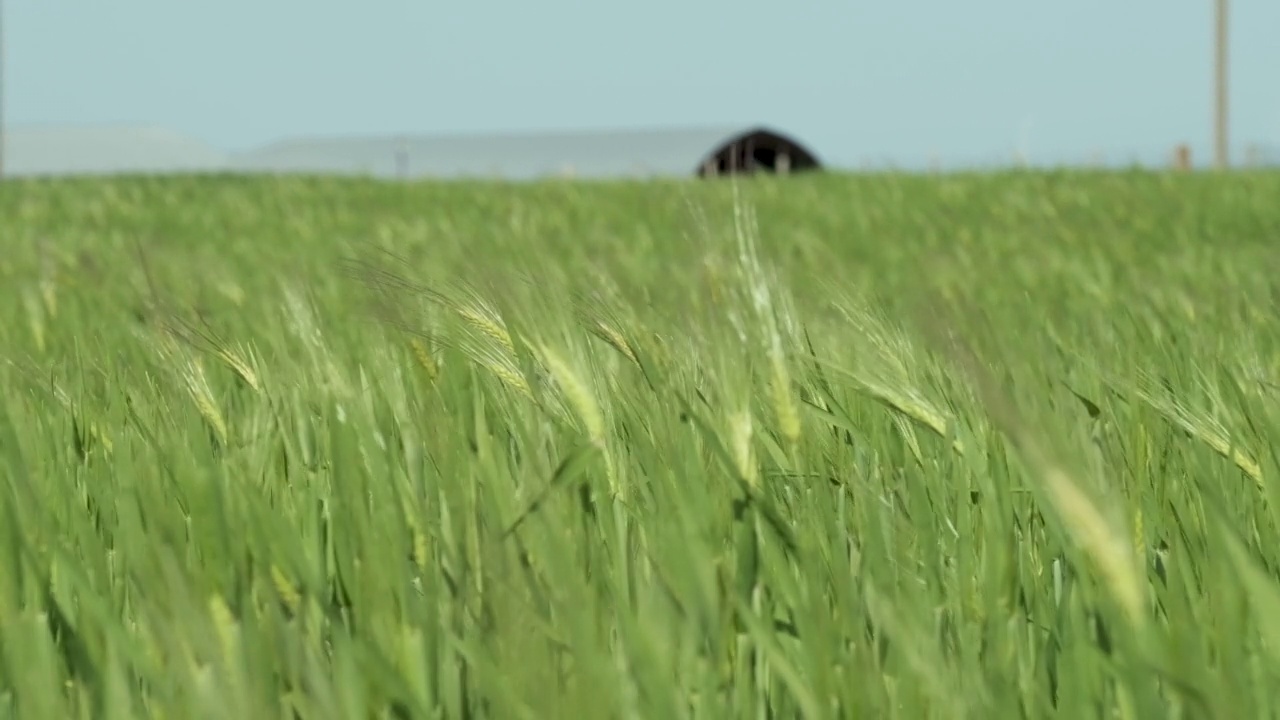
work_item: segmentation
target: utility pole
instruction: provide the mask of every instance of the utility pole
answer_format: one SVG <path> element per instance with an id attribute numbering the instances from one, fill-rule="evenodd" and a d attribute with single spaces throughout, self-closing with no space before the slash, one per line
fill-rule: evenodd
<path id="1" fill-rule="evenodd" d="M 1215 0 L 1214 79 L 1215 102 L 1214 125 L 1215 166 L 1220 170 L 1226 169 L 1229 164 L 1228 107 L 1228 30 L 1229 0 Z"/>

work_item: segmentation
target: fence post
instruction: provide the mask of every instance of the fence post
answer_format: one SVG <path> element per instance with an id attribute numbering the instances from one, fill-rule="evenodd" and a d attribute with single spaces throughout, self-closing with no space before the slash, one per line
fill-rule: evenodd
<path id="1" fill-rule="evenodd" d="M 1176 170 L 1183 171 L 1189 171 L 1191 168 L 1191 159 L 1190 148 L 1186 143 L 1177 145 L 1174 152 L 1174 166 Z"/>

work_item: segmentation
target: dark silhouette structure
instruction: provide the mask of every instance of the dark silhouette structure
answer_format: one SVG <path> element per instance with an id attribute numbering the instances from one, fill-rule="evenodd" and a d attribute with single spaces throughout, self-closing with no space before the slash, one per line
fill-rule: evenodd
<path id="1" fill-rule="evenodd" d="M 815 155 L 796 141 L 779 133 L 761 128 L 756 128 L 731 137 L 704 159 L 697 169 L 697 175 L 701 177 L 712 177 L 722 175 L 764 173 L 785 174 L 820 169 L 822 165 Z"/>

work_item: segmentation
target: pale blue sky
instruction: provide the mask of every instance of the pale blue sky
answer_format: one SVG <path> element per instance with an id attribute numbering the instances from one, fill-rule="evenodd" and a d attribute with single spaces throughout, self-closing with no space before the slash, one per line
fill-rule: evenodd
<path id="1" fill-rule="evenodd" d="M 299 134 L 486 131 L 669 126 L 764 122 L 794 134 L 833 164 L 853 165 L 866 159 L 917 164 L 935 155 L 947 163 L 1009 158 L 1020 143 L 1037 161 L 1087 161 L 1096 150 L 1111 158 L 1129 154 L 1160 157 L 1179 141 L 1189 141 L 1200 159 L 1208 157 L 1211 137 L 1212 0 L 792 0 L 671 0 L 567 2 L 361 0 L 224 0 L 199 4 L 162 0 L 6 0 L 6 114 L 12 124 L 148 123 L 173 128 L 230 151 Z M 1280 145 L 1280 0 L 1233 0 L 1233 151 L 1253 142 Z"/>

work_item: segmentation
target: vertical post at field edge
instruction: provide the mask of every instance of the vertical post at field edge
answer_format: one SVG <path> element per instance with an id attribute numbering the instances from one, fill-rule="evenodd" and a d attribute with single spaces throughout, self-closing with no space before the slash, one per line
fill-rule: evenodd
<path id="1" fill-rule="evenodd" d="M 1215 111 L 1214 124 L 1215 166 L 1219 169 L 1226 169 L 1229 163 L 1228 109 L 1228 30 L 1229 0 L 1215 0 L 1214 80 L 1215 88 Z"/>

